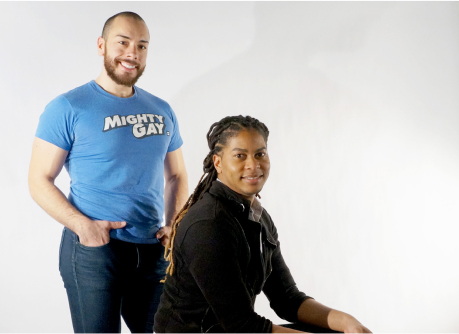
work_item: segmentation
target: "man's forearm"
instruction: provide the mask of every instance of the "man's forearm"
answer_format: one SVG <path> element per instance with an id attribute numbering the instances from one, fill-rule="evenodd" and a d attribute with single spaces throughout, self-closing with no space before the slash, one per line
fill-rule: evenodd
<path id="1" fill-rule="evenodd" d="M 29 188 L 31 196 L 39 206 L 53 218 L 57 221 L 78 234 L 84 227 L 85 224 L 91 223 L 91 220 L 80 212 L 71 204 L 63 193 L 55 186 L 53 181 L 48 179 L 29 177 Z"/>
<path id="2" fill-rule="evenodd" d="M 178 176 L 172 177 L 166 181 L 165 188 L 165 226 L 171 226 L 176 216 L 187 200 L 189 195 L 188 192 L 188 182 L 187 177 L 185 172 L 185 175 Z"/>

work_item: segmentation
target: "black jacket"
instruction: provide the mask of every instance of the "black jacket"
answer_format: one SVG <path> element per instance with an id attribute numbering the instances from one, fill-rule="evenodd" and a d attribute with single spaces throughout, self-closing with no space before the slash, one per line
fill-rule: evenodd
<path id="1" fill-rule="evenodd" d="M 263 291 L 269 300 L 270 305 L 281 318 L 293 322 L 297 321 L 297 311 L 302 302 L 309 297 L 299 291 L 281 254 L 276 228 L 267 212 L 263 210 L 259 223 L 249 220 L 250 202 L 220 182 L 214 181 L 210 190 L 204 194 L 203 198 L 192 206 L 179 225 L 173 248 L 174 271 L 172 276 L 168 275 L 165 283 L 164 290 L 156 316 L 154 329 L 156 333 L 197 332 L 272 332 L 272 322 L 254 312 L 254 306 L 256 295 Z"/>

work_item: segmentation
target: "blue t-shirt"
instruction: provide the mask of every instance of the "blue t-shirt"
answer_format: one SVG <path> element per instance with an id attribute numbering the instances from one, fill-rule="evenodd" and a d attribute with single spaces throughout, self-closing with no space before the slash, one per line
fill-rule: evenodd
<path id="1" fill-rule="evenodd" d="M 84 85 L 59 96 L 48 104 L 40 118 L 36 136 L 69 152 L 65 164 L 71 179 L 69 202 L 92 220 L 126 221 L 127 225 L 121 229 L 111 230 L 110 237 L 134 243 L 158 243 L 155 234 L 161 225 L 164 209 L 164 161 L 166 154 L 179 148 L 183 144 L 175 114 L 166 102 L 135 86 L 135 93 L 130 98 L 120 98 L 106 92 L 94 80 Z"/>

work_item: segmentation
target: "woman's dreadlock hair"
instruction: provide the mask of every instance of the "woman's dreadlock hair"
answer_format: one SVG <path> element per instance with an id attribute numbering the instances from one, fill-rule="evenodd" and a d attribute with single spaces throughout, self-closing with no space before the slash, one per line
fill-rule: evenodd
<path id="1" fill-rule="evenodd" d="M 173 246 L 178 226 L 190 207 L 203 197 L 204 193 L 209 190 L 213 181 L 217 179 L 217 171 L 214 166 L 213 161 L 213 155 L 220 153 L 225 146 L 228 139 L 235 136 L 241 131 L 254 129 L 263 137 L 266 143 L 269 135 L 269 131 L 266 125 L 256 119 L 249 116 L 228 116 L 219 121 L 212 124 L 207 134 L 208 145 L 210 150 L 203 162 L 203 169 L 204 173 L 200 179 L 197 186 L 183 207 L 178 213 L 172 226 L 171 236 L 167 245 L 164 256 L 166 260 L 171 261 L 165 273 L 173 274 L 174 265 L 173 260 Z"/>

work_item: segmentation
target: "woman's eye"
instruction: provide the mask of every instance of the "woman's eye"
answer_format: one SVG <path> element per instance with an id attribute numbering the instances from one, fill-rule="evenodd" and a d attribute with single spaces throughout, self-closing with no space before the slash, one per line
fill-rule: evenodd
<path id="1" fill-rule="evenodd" d="M 261 152 L 257 154 L 258 155 L 256 156 L 261 158 L 265 156 L 267 154 L 263 152 Z"/>
<path id="2" fill-rule="evenodd" d="M 243 154 L 236 154 L 235 157 L 240 159 L 241 158 L 245 157 L 244 156 Z"/>
<path id="3" fill-rule="evenodd" d="M 125 41 L 121 41 L 119 42 L 121 45 L 125 45 L 127 43 Z"/>

